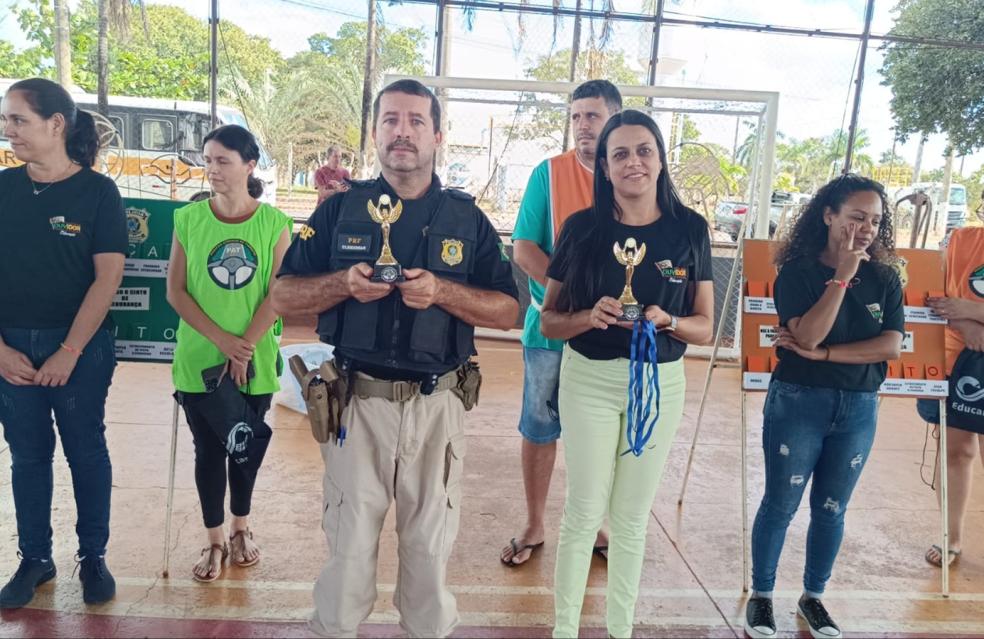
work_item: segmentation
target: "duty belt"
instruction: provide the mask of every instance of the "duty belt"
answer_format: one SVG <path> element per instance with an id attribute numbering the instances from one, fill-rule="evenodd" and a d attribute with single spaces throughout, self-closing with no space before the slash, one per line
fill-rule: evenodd
<path id="1" fill-rule="evenodd" d="M 366 379 L 353 375 L 351 379 L 352 393 L 357 396 L 383 398 L 392 401 L 401 402 L 408 401 L 420 393 L 422 382 L 396 381 Z M 459 382 L 458 368 L 439 378 L 432 392 L 449 390 L 457 386 Z"/>

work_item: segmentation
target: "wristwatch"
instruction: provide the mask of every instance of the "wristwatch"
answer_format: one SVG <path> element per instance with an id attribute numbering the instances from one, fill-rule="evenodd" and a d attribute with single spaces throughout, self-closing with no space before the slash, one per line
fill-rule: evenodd
<path id="1" fill-rule="evenodd" d="M 670 315 L 670 321 L 668 325 L 662 329 L 669 332 L 674 332 L 677 330 L 678 322 L 678 317 Z"/>

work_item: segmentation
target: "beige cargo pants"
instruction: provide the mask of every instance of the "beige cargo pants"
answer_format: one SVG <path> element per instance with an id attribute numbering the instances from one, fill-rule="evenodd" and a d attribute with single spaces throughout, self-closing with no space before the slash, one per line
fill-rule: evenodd
<path id="1" fill-rule="evenodd" d="M 332 553 L 314 587 L 315 611 L 309 626 L 314 633 L 328 637 L 355 637 L 359 625 L 370 615 L 377 597 L 376 578 L 379 535 L 389 506 L 395 499 L 399 566 L 393 601 L 401 616 L 400 626 L 412 637 L 445 637 L 459 623 L 455 599 L 445 586 L 446 567 L 459 526 L 462 469 L 465 446 L 463 427 L 464 406 L 451 391 L 438 391 L 429 396 L 417 395 L 404 402 L 354 396 L 344 413 L 343 422 L 349 432 L 343 445 L 321 444 L 325 466 L 323 527 Z"/>

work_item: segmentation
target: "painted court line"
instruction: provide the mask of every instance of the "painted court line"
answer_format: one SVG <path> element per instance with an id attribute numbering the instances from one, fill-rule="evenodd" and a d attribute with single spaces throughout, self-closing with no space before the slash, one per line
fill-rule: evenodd
<path id="1" fill-rule="evenodd" d="M 293 621 L 302 622 L 309 618 L 314 608 L 290 608 L 278 607 L 267 611 L 259 607 L 163 605 L 159 604 L 121 604 L 98 611 L 89 610 L 81 603 L 61 608 L 57 612 L 88 614 L 112 615 L 112 609 L 117 608 L 134 616 L 151 618 L 213 620 Z M 975 621 L 933 621 L 907 622 L 867 619 L 850 619 L 843 622 L 853 633 L 944 634 L 966 635 L 984 633 L 984 623 Z M 474 612 L 461 611 L 461 625 L 480 627 L 550 627 L 553 622 L 553 615 L 547 613 Z M 636 626 L 725 628 L 720 616 L 701 617 L 644 615 L 637 619 Z M 396 610 L 376 610 L 366 621 L 371 624 L 397 624 L 399 619 Z M 582 627 L 604 627 L 606 621 L 604 615 L 583 615 Z M 40 605 L 31 608 L 56 611 L 52 606 Z M 737 618 L 730 620 L 736 627 L 741 627 L 742 619 Z"/>
<path id="2" fill-rule="evenodd" d="M 155 584 L 174 588 L 251 589 L 262 591 L 311 591 L 314 582 L 236 580 L 219 581 L 208 585 L 204 585 L 191 579 L 178 578 L 160 579 L 137 577 L 119 577 L 116 581 L 120 585 L 146 588 Z M 824 595 L 825 599 L 832 600 L 906 601 L 939 601 L 944 599 L 941 595 L 932 592 L 898 591 L 836 590 Z M 553 596 L 553 589 L 545 586 L 452 585 L 448 587 L 454 594 L 489 596 Z M 665 598 L 706 599 L 707 595 L 703 589 L 639 588 L 640 597 Z M 953 601 L 970 602 L 984 602 L 984 593 L 951 593 L 948 599 Z M 712 597 L 741 599 L 746 595 L 737 589 L 707 589 Z M 774 597 L 786 599 L 798 599 L 801 594 L 799 590 L 790 591 L 776 590 Z M 587 587 L 586 594 L 592 596 L 605 596 L 605 587 Z M 380 593 L 391 594 L 395 589 L 395 584 L 379 584 L 377 589 Z"/>

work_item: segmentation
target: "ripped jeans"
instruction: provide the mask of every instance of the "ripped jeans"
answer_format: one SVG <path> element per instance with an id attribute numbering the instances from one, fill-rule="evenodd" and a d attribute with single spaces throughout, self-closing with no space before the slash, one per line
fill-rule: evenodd
<path id="1" fill-rule="evenodd" d="M 752 535 L 753 587 L 758 592 L 771 592 L 774 588 L 777 567 L 788 527 L 799 506 L 808 481 L 812 478 L 810 497 L 810 524 L 808 529 L 804 586 L 808 592 L 822 593 L 829 578 L 843 538 L 845 512 L 852 493 L 869 455 L 875 435 L 877 412 L 877 396 L 875 392 L 861 392 L 803 386 L 772 380 L 764 407 L 763 437 L 766 477 L 765 493 L 755 519 Z"/>

